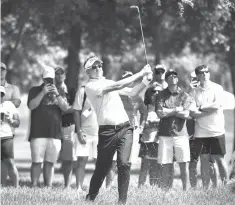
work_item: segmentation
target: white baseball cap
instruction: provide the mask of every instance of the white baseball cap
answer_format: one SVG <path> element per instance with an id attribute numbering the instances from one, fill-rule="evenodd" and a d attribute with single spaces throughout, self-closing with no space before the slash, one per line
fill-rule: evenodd
<path id="1" fill-rule="evenodd" d="M 53 78 L 54 80 L 55 76 L 55 69 L 51 67 L 47 66 L 46 66 L 43 71 L 42 76 L 44 78 Z"/>
<path id="2" fill-rule="evenodd" d="M 5 88 L 2 86 L 0 86 L 0 93 L 4 93 L 5 96 Z"/>
<path id="3" fill-rule="evenodd" d="M 101 63 L 103 63 L 97 56 L 93 56 L 88 58 L 87 59 L 84 64 L 85 71 L 86 70 L 87 70 L 91 68 L 93 64 L 97 61 Z"/>

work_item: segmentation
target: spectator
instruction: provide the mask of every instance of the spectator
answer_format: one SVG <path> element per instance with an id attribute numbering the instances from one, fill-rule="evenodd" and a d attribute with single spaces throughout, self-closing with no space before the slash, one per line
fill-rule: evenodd
<path id="1" fill-rule="evenodd" d="M 4 98 L 5 101 L 11 101 L 15 106 L 17 108 L 19 107 L 21 103 L 20 96 L 19 88 L 18 87 L 7 82 L 6 78 L 8 69 L 6 65 L 5 64 L 1 62 L 1 72 L 0 79 L 1 86 L 3 86 L 4 87 L 6 92 Z M 4 163 L 2 164 L 1 165 L 1 177 L 2 181 L 5 185 L 6 182 L 5 179 L 7 179 L 7 174 L 8 176 L 7 169 L 7 168 Z M 12 128 L 13 132 L 13 137 L 15 133 L 14 131 L 14 128 Z"/>
<path id="2" fill-rule="evenodd" d="M 0 109 L 1 119 L 0 133 L 1 143 L 1 161 L 6 167 L 12 182 L 15 187 L 18 187 L 19 183 L 18 175 L 18 171 L 15 164 L 14 159 L 14 151 L 13 138 L 14 132 L 13 134 L 12 128 L 15 128 L 19 126 L 20 122 L 19 116 L 15 106 L 11 101 L 6 101 L 4 97 L 5 97 L 6 92 L 4 87 L 0 85 L 1 101 Z M 1 178 L 2 185 L 6 186 L 6 179 Z"/>
<path id="3" fill-rule="evenodd" d="M 148 114 L 147 115 L 147 120 L 144 129 L 143 134 L 140 139 L 140 143 L 141 145 L 140 150 L 139 157 L 141 157 L 141 165 L 139 177 L 139 182 L 138 186 L 141 187 L 146 181 L 148 171 L 149 173 L 149 179 L 150 185 L 156 185 L 160 186 L 161 180 L 161 165 L 157 163 L 158 148 L 158 144 L 157 133 L 158 129 L 157 128 L 160 120 L 155 111 L 155 99 L 157 94 L 162 90 L 167 87 L 167 83 L 165 82 L 164 77 L 165 69 L 163 65 L 157 65 L 154 69 L 154 83 L 146 90 L 144 98 L 144 102 L 147 107 Z"/>
<path id="4" fill-rule="evenodd" d="M 145 66 L 140 72 L 128 78 L 115 82 L 111 80 L 108 80 L 103 77 L 102 62 L 99 58 L 93 56 L 85 60 L 84 67 L 90 79 L 85 89 L 87 96 L 96 112 L 99 126 L 99 132 L 98 153 L 95 170 L 90 183 L 89 193 L 86 198 L 87 200 L 94 201 L 97 195 L 105 177 L 111 167 L 114 154 L 117 150 L 118 183 L 119 199 L 119 203 L 126 204 L 130 175 L 130 164 L 129 160 L 131 151 L 133 137 L 132 134 L 133 130 L 130 125 L 128 117 L 121 100 L 119 94 L 123 95 L 132 96 L 136 95 L 145 88 L 145 87 L 149 82 L 145 76 L 141 83 L 133 88 L 125 88 L 130 84 L 146 75 L 152 73 L 151 69 L 149 65 Z"/>
<path id="5" fill-rule="evenodd" d="M 30 143 L 32 161 L 31 172 L 31 176 L 32 186 L 37 186 L 38 181 L 40 176 L 42 162 L 44 162 L 43 166 L 43 170 L 44 184 L 47 186 L 52 186 L 52 182 L 54 173 L 54 165 L 57 160 L 58 155 L 61 148 L 62 130 L 61 131 L 62 115 L 62 111 L 66 112 L 69 108 L 68 103 L 62 98 L 54 84 L 55 70 L 51 67 L 45 67 L 42 76 L 43 82 L 40 86 L 32 87 L 29 92 L 28 99 L 28 107 L 31 111 L 31 122 L 29 139 Z"/>
<path id="6" fill-rule="evenodd" d="M 190 136 L 189 145 L 190 143 L 190 152 L 191 158 L 190 156 L 189 171 L 189 176 L 191 187 L 195 188 L 197 185 L 197 173 L 194 173 L 198 170 L 194 167 L 196 167 L 198 159 L 197 153 L 194 153 L 195 140 L 194 136 L 195 120 L 193 117 L 192 119 L 188 119 L 186 124 L 189 136 Z M 214 187 L 216 187 L 218 183 L 217 171 L 215 165 L 215 161 L 212 160 L 210 156 L 210 177 Z M 199 82 L 195 73 L 196 72 L 192 72 L 190 76 L 191 77 L 190 81 L 189 94 L 193 96 L 194 88 L 198 87 L 200 82 Z"/>
<path id="7" fill-rule="evenodd" d="M 97 117 L 93 107 L 92 106 L 85 92 L 85 87 L 83 86 L 78 89 L 73 106 L 74 112 L 74 117 L 77 133 L 75 141 L 76 141 L 76 156 L 77 160 L 76 173 L 76 179 L 77 193 L 79 194 L 83 193 L 83 189 L 82 188 L 85 175 L 85 167 L 87 163 L 89 157 L 93 158 L 97 158 L 97 148 L 98 130 L 98 126 Z"/>
<path id="8" fill-rule="evenodd" d="M 197 88 L 194 89 L 194 97 L 196 104 L 195 109 L 191 111 L 190 115 L 195 118 L 195 135 L 194 133 L 195 141 L 193 151 L 197 156 L 194 157 L 197 158 L 200 156 L 201 162 L 201 172 L 203 184 L 203 187 L 207 189 L 209 187 L 210 177 L 209 170 L 210 162 L 210 158 L 218 164 L 220 176 L 223 184 L 227 184 L 227 166 L 225 161 L 224 156 L 226 152 L 225 145 L 225 139 L 224 116 L 222 106 L 222 102 L 223 88 L 219 85 L 211 81 L 210 80 L 210 75 L 208 67 L 205 65 L 201 65 L 195 68 L 195 72 L 200 84 Z M 196 169 L 196 162 L 191 165 L 191 169 Z M 192 172 L 196 174 L 196 171 Z"/>
<path id="9" fill-rule="evenodd" d="M 70 105 L 70 107 L 67 111 L 62 113 L 62 134 L 63 134 L 61 150 L 60 154 L 60 158 L 62 161 L 62 170 L 64 178 L 64 182 L 65 188 L 66 188 L 70 187 L 72 174 L 73 166 L 73 160 L 76 160 L 75 151 L 75 136 L 74 134 L 75 130 L 75 126 L 73 116 L 73 110 L 71 106 L 73 104 L 75 96 L 74 91 L 71 89 L 68 90 L 66 85 L 64 81 L 66 80 L 65 72 L 64 68 L 60 67 L 56 67 L 55 70 L 55 85 L 62 98 Z"/>
<path id="10" fill-rule="evenodd" d="M 189 116 L 189 108 L 191 101 L 188 95 L 178 87 L 178 76 L 177 72 L 173 70 L 168 70 L 165 75 L 166 82 L 168 83 L 168 87 L 159 93 L 157 97 L 156 106 L 157 114 L 161 119 L 159 125 L 159 140 L 158 159 L 158 163 L 162 165 L 162 170 L 163 186 L 169 189 L 169 182 L 171 175 L 171 167 L 173 163 L 173 152 L 175 152 L 175 156 L 176 160 L 179 164 L 180 170 L 180 175 L 182 182 L 183 190 L 187 190 L 188 186 L 188 168 L 187 164 L 190 160 L 189 140 L 186 125 L 186 120 Z"/>

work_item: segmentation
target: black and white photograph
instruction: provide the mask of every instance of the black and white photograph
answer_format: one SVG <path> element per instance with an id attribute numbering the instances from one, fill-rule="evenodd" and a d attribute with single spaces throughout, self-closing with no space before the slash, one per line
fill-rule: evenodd
<path id="1" fill-rule="evenodd" d="M 1 120 L 0 124 L 1 158 L 1 205 L 147 205 L 235 205 L 235 199 L 235 47 L 235 0 L 1 0 L 1 64 L 0 85 L 1 101 L 0 108 Z"/>

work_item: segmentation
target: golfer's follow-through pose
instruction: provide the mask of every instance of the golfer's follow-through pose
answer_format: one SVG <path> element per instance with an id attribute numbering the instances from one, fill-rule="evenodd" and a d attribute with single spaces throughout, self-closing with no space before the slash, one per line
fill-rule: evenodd
<path id="1" fill-rule="evenodd" d="M 89 77 L 89 81 L 86 86 L 85 89 L 87 96 L 96 112 L 99 126 L 98 155 L 95 170 L 90 182 L 89 194 L 86 197 L 87 200 L 94 201 L 97 195 L 106 175 L 111 167 L 114 154 L 117 150 L 118 183 L 119 203 L 125 204 L 126 202 L 130 176 L 130 167 L 131 165 L 129 161 L 133 138 L 132 134 L 133 130 L 130 125 L 128 116 L 125 110 L 119 94 L 123 95 L 134 96 L 144 89 L 146 85 L 148 85 L 151 80 L 152 72 L 150 66 L 146 65 L 141 71 L 130 77 L 121 80 L 117 82 L 110 80 L 108 80 L 103 77 L 102 62 L 98 57 L 92 56 L 87 59 L 84 64 L 85 70 Z M 133 88 L 126 88 L 127 85 L 143 77 L 142 82 Z M 89 112 L 82 114 L 89 115 Z"/>

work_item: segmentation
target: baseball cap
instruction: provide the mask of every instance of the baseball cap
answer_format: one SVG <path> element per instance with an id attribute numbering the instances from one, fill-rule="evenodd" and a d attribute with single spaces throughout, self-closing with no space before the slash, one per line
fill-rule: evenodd
<path id="1" fill-rule="evenodd" d="M 104 63 L 96 56 L 92 56 L 88 58 L 87 58 L 84 63 L 84 69 L 87 70 L 91 68 L 93 64 L 97 61 L 101 63 Z"/>
<path id="2" fill-rule="evenodd" d="M 196 67 L 195 70 L 195 74 L 197 75 L 201 72 L 209 72 L 208 66 L 206 65 L 200 65 Z"/>
<path id="3" fill-rule="evenodd" d="M 1 68 L 5 68 L 3 69 L 7 70 L 7 68 L 5 64 L 1 62 Z"/>
<path id="4" fill-rule="evenodd" d="M 55 72 L 54 68 L 47 66 L 46 66 L 43 71 L 42 77 L 45 78 L 55 78 Z"/>
<path id="5" fill-rule="evenodd" d="M 5 88 L 2 86 L 0 86 L 0 93 L 4 93 L 5 96 Z"/>
<path id="6" fill-rule="evenodd" d="M 165 73 L 165 69 L 164 65 L 159 64 L 155 66 L 154 69 L 155 74 L 156 72 L 161 71 L 164 73 Z"/>
<path id="7" fill-rule="evenodd" d="M 166 79 L 171 75 L 173 74 L 177 76 L 178 75 L 176 71 L 171 69 L 167 71 L 165 75 L 165 79 Z"/>
<path id="8" fill-rule="evenodd" d="M 63 71 L 61 72 L 65 73 L 65 69 L 62 67 L 56 67 L 55 69 L 55 73 L 59 71 Z"/>

